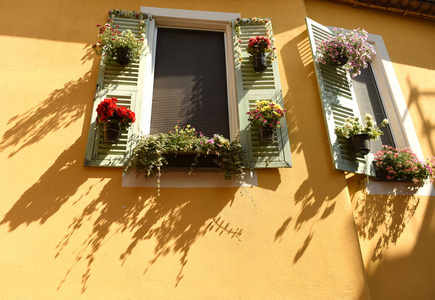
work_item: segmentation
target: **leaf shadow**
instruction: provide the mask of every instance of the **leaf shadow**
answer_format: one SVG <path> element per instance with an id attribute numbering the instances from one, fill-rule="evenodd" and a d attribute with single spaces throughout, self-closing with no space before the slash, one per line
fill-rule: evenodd
<path id="1" fill-rule="evenodd" d="M 371 259 L 374 262 L 382 260 L 385 249 L 388 249 L 391 244 L 395 244 L 403 232 L 406 226 L 415 213 L 420 201 L 418 197 L 413 195 L 404 196 L 386 195 L 369 195 L 365 194 L 364 196 L 355 200 L 354 207 L 355 220 L 358 234 L 362 239 L 371 240 L 374 238 L 379 238 L 373 251 Z"/>
<path id="2" fill-rule="evenodd" d="M 91 76 L 91 71 L 87 71 L 81 78 L 67 82 L 63 87 L 55 90 L 51 93 L 47 99 L 22 114 L 14 116 L 7 121 L 7 125 L 8 129 L 4 132 L 0 142 L 0 152 L 4 151 L 8 148 L 16 148 L 9 153 L 9 159 L 26 147 L 27 147 L 40 141 L 49 134 L 61 129 L 67 128 L 78 120 L 83 117 L 86 108 L 90 100 L 82 96 L 83 91 L 89 83 Z"/>
<path id="3" fill-rule="evenodd" d="M 144 274 L 160 259 L 170 254 L 179 255 L 180 269 L 175 279 L 175 287 L 183 278 L 183 271 L 188 261 L 188 255 L 191 248 L 196 241 L 216 227 L 215 233 L 221 235 L 225 232 L 232 238 L 238 238 L 242 233 L 242 229 L 238 228 L 234 230 L 229 223 L 218 217 L 219 213 L 233 200 L 236 188 L 222 189 L 211 197 L 207 190 L 197 191 L 201 195 L 193 198 L 191 194 L 169 189 L 162 189 L 160 197 L 156 198 L 152 193 L 156 189 L 147 189 L 147 192 L 142 192 L 139 188 L 137 198 L 126 198 L 125 189 L 120 189 L 118 180 L 110 180 L 102 189 L 99 196 L 88 204 L 81 214 L 74 218 L 69 227 L 69 231 L 58 244 L 56 258 L 60 255 L 69 244 L 74 234 L 86 223 L 88 228 L 90 222 L 92 222 L 92 230 L 76 252 L 75 261 L 66 273 L 59 285 L 58 290 L 63 285 L 73 268 L 83 260 L 86 264 L 86 270 L 82 276 L 82 293 L 86 292 L 91 274 L 93 264 L 97 258 L 97 253 L 112 236 L 124 232 L 132 232 L 131 240 L 119 257 L 123 266 L 140 243 L 155 243 L 153 256 L 146 259 L 148 262 Z"/>

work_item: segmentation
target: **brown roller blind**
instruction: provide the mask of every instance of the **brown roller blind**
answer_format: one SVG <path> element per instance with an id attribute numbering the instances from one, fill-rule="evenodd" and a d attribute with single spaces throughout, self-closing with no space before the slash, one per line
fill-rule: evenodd
<path id="1" fill-rule="evenodd" d="M 160 132 L 167 132 L 173 129 L 179 119 L 181 125 L 189 124 L 208 136 L 218 133 L 228 138 L 229 134 L 228 105 L 227 95 L 224 33 L 193 30 L 158 28 L 156 49 L 151 122 L 151 133 Z"/>

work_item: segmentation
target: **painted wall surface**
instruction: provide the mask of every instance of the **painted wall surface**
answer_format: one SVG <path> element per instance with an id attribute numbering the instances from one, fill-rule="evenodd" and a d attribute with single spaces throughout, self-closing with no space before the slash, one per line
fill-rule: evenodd
<path id="1" fill-rule="evenodd" d="M 435 220 L 434 216 L 435 206 L 433 197 L 370 195 L 366 193 L 364 184 L 357 181 L 363 178 L 349 174 L 348 181 L 351 200 L 354 208 L 355 219 L 372 299 L 435 299 L 434 277 L 430 270 L 435 266 Z M 406 18 L 368 9 L 356 9 L 350 6 L 336 4 L 325 1 L 306 1 L 307 16 L 325 25 L 352 29 L 360 27 L 371 33 L 382 35 L 386 45 L 404 96 L 425 157 L 433 156 L 435 152 L 435 135 L 433 131 L 435 120 L 433 116 L 435 95 L 435 60 L 431 51 L 426 51 L 435 46 L 435 23 L 413 18 Z"/>
<path id="2" fill-rule="evenodd" d="M 430 113 L 434 106 L 435 94 L 431 79 L 435 74 L 435 62 L 426 49 L 434 49 L 433 23 L 350 8 L 322 1 L 276 1 L 267 5 L 262 1 L 128 1 L 64 1 L 42 0 L 29 9 L 28 1 L 1 1 L 0 7 L 5 13 L 0 21 L 0 54 L 3 59 L 0 83 L 3 108 L 0 112 L 0 154 L 3 198 L 0 202 L 0 298 L 9 299 L 348 299 L 381 299 L 406 297 L 411 293 L 421 299 L 433 299 L 435 294 L 432 281 L 435 224 L 433 199 L 423 197 L 408 199 L 367 196 L 357 177 L 333 170 L 304 20 L 306 16 L 324 24 L 352 28 L 360 26 L 384 37 L 425 154 L 435 154 Z M 155 188 L 127 188 L 121 186 L 122 176 L 120 169 L 83 167 L 83 163 L 100 58 L 92 54 L 91 45 L 97 41 L 95 24 L 105 22 L 108 9 L 118 8 L 138 11 L 142 6 L 241 13 L 242 17 L 270 17 L 273 23 L 282 85 L 294 168 L 258 171 L 259 186 L 244 190 L 236 188 L 206 189 L 162 189 L 160 198 Z M 385 205 L 401 206 L 407 217 L 402 219 L 400 210 L 384 217 Z M 411 212 L 399 204 L 404 200 L 417 201 L 416 210 Z M 362 217 L 358 213 L 358 202 L 370 213 Z M 385 231 L 388 237 L 380 247 L 376 243 Z M 384 255 L 372 258 L 376 251 Z"/>

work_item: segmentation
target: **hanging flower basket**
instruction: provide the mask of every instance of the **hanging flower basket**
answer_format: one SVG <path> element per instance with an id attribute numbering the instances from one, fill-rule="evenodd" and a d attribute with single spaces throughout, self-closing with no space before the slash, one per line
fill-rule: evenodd
<path id="1" fill-rule="evenodd" d="M 260 132 L 259 130 L 261 142 L 270 142 L 270 143 L 274 142 L 274 128 L 260 127 Z"/>
<path id="2" fill-rule="evenodd" d="M 106 143 L 115 143 L 119 140 L 120 134 L 122 130 L 126 130 L 131 124 L 135 122 L 135 113 L 129 109 L 123 106 L 118 106 L 117 103 L 118 99 L 114 97 L 110 98 L 107 98 L 100 102 L 97 108 L 97 123 L 101 131 L 102 129 L 103 141 Z"/>
<path id="3" fill-rule="evenodd" d="M 317 46 L 316 57 L 316 62 L 323 64 L 329 63 L 337 66 L 341 66 L 345 69 L 349 71 L 351 76 L 355 77 L 361 74 L 361 69 L 367 68 L 368 64 L 371 60 L 371 57 L 376 54 L 372 45 L 367 41 L 368 35 L 367 31 L 360 29 L 353 30 L 349 32 L 343 32 L 345 30 L 333 28 L 334 34 L 318 42 Z"/>
<path id="4" fill-rule="evenodd" d="M 260 73 L 264 72 L 267 68 L 266 59 L 266 57 L 264 53 L 254 53 L 252 57 L 252 61 L 253 67 L 256 72 L 260 72 Z"/>
<path id="5" fill-rule="evenodd" d="M 333 63 L 337 66 L 342 66 L 346 64 L 348 62 L 349 58 L 345 55 L 340 55 L 335 59 L 337 60 Z"/>
<path id="6" fill-rule="evenodd" d="M 249 115 L 248 121 L 249 119 L 251 126 L 252 133 L 258 131 L 260 136 L 261 142 L 274 142 L 274 130 L 282 127 L 280 120 L 284 116 L 287 111 L 281 107 L 278 103 L 272 101 L 266 100 L 257 100 L 252 106 L 252 110 L 246 113 Z"/>
<path id="7" fill-rule="evenodd" d="M 250 38 L 248 43 L 247 50 L 248 53 L 251 54 L 252 59 L 253 67 L 256 72 L 263 72 L 267 67 L 266 62 L 266 58 L 265 53 L 272 51 L 271 46 L 271 42 L 269 37 L 258 36 L 254 38 Z"/>
<path id="8" fill-rule="evenodd" d="M 358 135 L 354 135 L 349 138 L 348 137 L 348 142 L 350 151 L 354 154 L 358 154 L 365 155 L 369 153 L 370 151 L 370 136 L 367 134 L 356 134 Z"/>
<path id="9" fill-rule="evenodd" d="M 384 133 L 379 128 L 388 125 L 388 120 L 384 119 L 378 127 L 372 115 L 366 113 L 365 118 L 366 123 L 364 126 L 358 117 L 353 118 L 351 117 L 345 119 L 343 126 L 338 126 L 334 129 L 337 135 L 342 136 L 348 140 L 348 146 L 349 150 L 352 154 L 356 154 L 365 155 L 370 152 L 370 140 L 376 140 Z"/>
<path id="10" fill-rule="evenodd" d="M 127 65 L 129 64 L 131 59 L 130 52 L 130 48 L 126 47 L 120 47 L 116 48 L 116 54 L 117 58 L 116 61 L 121 65 Z"/>
<path id="11" fill-rule="evenodd" d="M 109 144 L 116 143 L 119 141 L 119 140 L 121 132 L 121 128 L 119 123 L 106 122 L 105 124 L 104 122 L 103 133 L 103 139 L 105 143 L 111 143 Z"/>

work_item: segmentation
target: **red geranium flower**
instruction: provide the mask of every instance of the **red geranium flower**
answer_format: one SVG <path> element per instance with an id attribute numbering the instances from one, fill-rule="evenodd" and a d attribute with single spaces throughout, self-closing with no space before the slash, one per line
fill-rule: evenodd
<path id="1" fill-rule="evenodd" d="M 110 98 L 107 98 L 100 102 L 97 108 L 97 123 L 113 122 L 117 122 L 123 125 L 127 126 L 131 123 L 135 122 L 135 113 L 129 109 L 123 106 L 117 106 L 118 99 L 114 97 Z"/>

